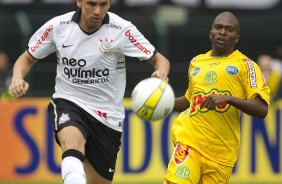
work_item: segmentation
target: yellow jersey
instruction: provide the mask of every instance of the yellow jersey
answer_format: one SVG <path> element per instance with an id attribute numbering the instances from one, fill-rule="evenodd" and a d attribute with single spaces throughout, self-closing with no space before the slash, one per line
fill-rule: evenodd
<path id="1" fill-rule="evenodd" d="M 274 98 L 275 98 L 278 92 L 281 79 L 280 74 L 278 71 L 274 70 L 270 73 L 272 74 L 267 78 L 266 76 L 266 80 L 268 85 L 270 89 L 270 95 Z"/>
<path id="2" fill-rule="evenodd" d="M 258 65 L 237 50 L 228 56 L 224 57 L 215 57 L 211 56 L 211 51 L 197 56 L 190 62 L 189 72 L 189 84 L 185 96 L 190 103 L 190 107 L 185 111 L 179 114 L 177 119 L 172 126 L 172 138 L 174 142 L 180 142 L 196 149 L 204 156 L 213 161 L 224 165 L 233 167 L 237 159 L 240 143 L 240 110 L 228 104 L 219 105 L 214 110 L 210 110 L 204 107 L 201 110 L 200 105 L 206 97 L 211 94 L 228 95 L 237 97 L 241 99 L 253 99 L 258 95 L 269 104 L 270 98 L 270 90 Z"/>

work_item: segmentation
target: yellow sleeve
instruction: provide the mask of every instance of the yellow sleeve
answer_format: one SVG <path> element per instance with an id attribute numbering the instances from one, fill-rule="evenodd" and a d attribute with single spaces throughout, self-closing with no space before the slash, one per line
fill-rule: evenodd
<path id="1" fill-rule="evenodd" d="M 268 105 L 270 102 L 270 90 L 267 84 L 264 76 L 259 67 L 256 63 L 249 59 L 246 59 L 245 62 L 244 67 L 242 67 L 243 72 L 242 73 L 242 79 L 244 87 L 246 91 L 247 97 L 247 99 L 254 99 L 258 94 Z"/>
<path id="2" fill-rule="evenodd" d="M 191 63 L 193 62 L 195 58 L 193 58 L 190 62 L 188 72 L 188 82 L 189 80 L 188 85 L 185 95 L 186 99 L 190 102 L 191 102 L 192 95 L 192 91 L 191 87 L 192 87 L 191 83 L 192 77 L 191 75 L 192 67 Z"/>

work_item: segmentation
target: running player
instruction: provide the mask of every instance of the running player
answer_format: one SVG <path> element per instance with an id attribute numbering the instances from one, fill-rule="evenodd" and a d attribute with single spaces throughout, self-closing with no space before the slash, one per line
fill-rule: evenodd
<path id="1" fill-rule="evenodd" d="M 112 183 L 117 155 L 121 144 L 122 126 L 124 118 L 124 109 L 122 105 L 126 83 L 125 56 L 135 57 L 144 62 L 148 62 L 154 66 L 155 70 L 151 75 L 166 80 L 171 66 L 166 58 L 156 51 L 154 46 L 145 38 L 132 23 L 123 19 L 117 15 L 108 11 L 110 7 L 110 0 L 77 0 L 78 10 L 53 18 L 36 31 L 29 41 L 28 48 L 18 59 L 14 66 L 12 80 L 10 88 L 14 96 L 19 97 L 26 93 L 29 86 L 24 78 L 36 62 L 55 52 L 57 56 L 57 70 L 55 90 L 48 108 L 53 121 L 53 127 L 56 140 L 62 149 L 62 157 L 61 170 L 62 178 L 65 184 L 83 184 L 87 183 L 96 184 L 108 184 Z"/>
<path id="2" fill-rule="evenodd" d="M 167 174 L 164 181 L 165 184 L 224 184 L 228 183 L 232 170 L 237 159 L 240 143 L 240 111 L 252 116 L 263 118 L 267 115 L 270 96 L 270 92 L 263 75 L 256 63 L 234 48 L 240 37 L 240 27 L 237 19 L 231 12 L 223 12 L 216 17 L 212 25 L 210 36 L 212 46 L 212 50 L 204 54 L 197 55 L 191 62 L 189 69 L 189 85 L 185 95 L 176 99 L 174 111 L 182 112 L 174 123 L 172 129 L 172 138 L 176 146 L 172 157 L 168 165 Z"/>

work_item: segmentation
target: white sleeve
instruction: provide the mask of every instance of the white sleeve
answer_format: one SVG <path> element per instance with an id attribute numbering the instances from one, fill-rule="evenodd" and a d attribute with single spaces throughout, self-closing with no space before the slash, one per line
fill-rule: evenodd
<path id="1" fill-rule="evenodd" d="M 42 59 L 49 55 L 50 54 L 56 51 L 56 46 L 54 40 L 54 34 L 56 25 L 54 19 L 52 19 L 46 23 L 33 34 L 29 41 L 28 47 L 28 52 L 36 59 Z"/>
<path id="2" fill-rule="evenodd" d="M 134 57 L 138 58 L 142 61 L 145 60 L 149 60 L 155 53 L 155 48 L 134 25 L 131 24 L 130 26 L 125 29 L 124 30 L 122 34 L 123 39 L 122 40 L 122 47 L 121 47 L 123 54 L 130 57 Z"/>

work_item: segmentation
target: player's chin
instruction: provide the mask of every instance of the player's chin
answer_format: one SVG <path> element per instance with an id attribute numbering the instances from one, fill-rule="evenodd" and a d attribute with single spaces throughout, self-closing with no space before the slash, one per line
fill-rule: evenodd
<path id="1" fill-rule="evenodd" d="M 91 27 L 96 27 L 102 24 L 102 23 L 101 19 L 89 19 L 88 23 L 90 26 Z"/>
<path id="2" fill-rule="evenodd" d="M 219 42 L 215 42 L 214 45 L 217 49 L 221 49 L 226 48 L 227 44 L 225 43 Z"/>
<path id="3" fill-rule="evenodd" d="M 228 45 L 224 44 L 214 44 L 214 48 L 219 52 L 222 53 L 226 52 L 226 51 L 228 47 Z"/>

